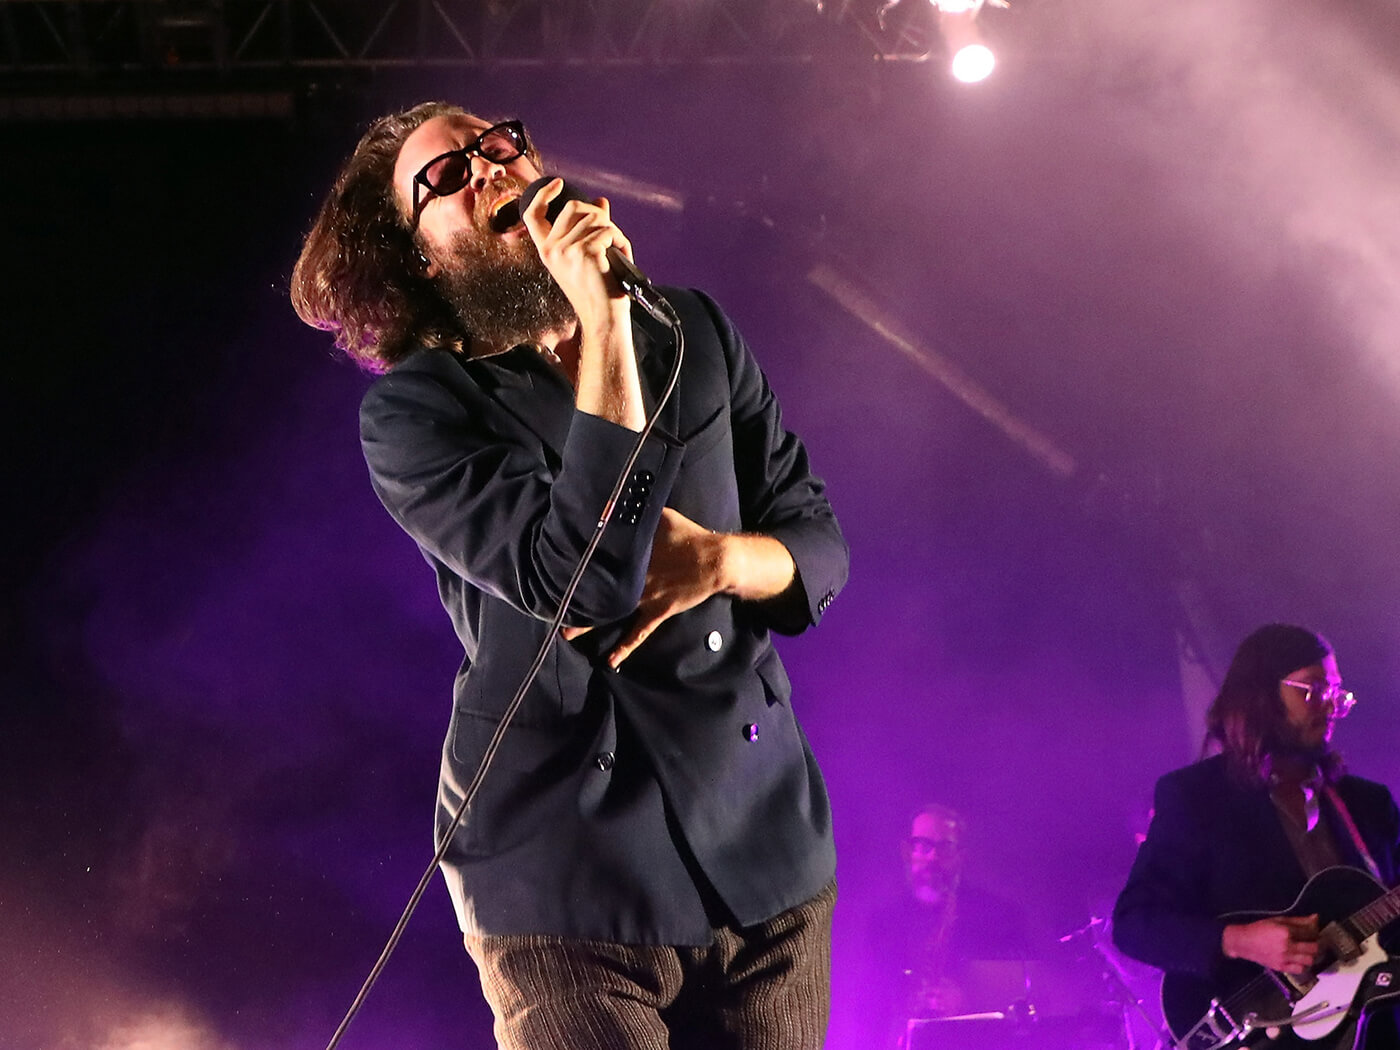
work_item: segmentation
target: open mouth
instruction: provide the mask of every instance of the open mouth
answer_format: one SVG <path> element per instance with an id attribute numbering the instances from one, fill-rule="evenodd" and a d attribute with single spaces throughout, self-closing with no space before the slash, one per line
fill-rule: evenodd
<path id="1" fill-rule="evenodd" d="M 496 203 L 493 207 L 489 217 L 488 224 L 491 230 L 499 234 L 508 231 L 519 223 L 521 219 L 519 197 L 510 197 Z"/>

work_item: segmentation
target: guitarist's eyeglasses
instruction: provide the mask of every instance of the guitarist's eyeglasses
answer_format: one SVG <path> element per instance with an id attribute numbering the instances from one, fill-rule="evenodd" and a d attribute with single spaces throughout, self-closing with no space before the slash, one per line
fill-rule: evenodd
<path id="1" fill-rule="evenodd" d="M 1333 711 L 1333 717 L 1339 719 L 1345 717 L 1357 701 L 1353 692 L 1343 689 L 1339 684 L 1323 681 L 1311 682 L 1284 679 L 1282 683 L 1303 690 L 1306 694 L 1306 701 L 1310 704 L 1331 704 Z"/>

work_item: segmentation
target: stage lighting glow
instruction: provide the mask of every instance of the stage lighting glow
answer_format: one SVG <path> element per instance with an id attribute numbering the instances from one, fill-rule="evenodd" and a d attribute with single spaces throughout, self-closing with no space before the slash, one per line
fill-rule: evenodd
<path id="1" fill-rule="evenodd" d="M 982 43 L 965 46 L 959 49 L 952 59 L 951 70 L 953 77 L 965 83 L 973 83 L 983 80 L 992 72 L 995 66 L 995 57 L 992 51 Z"/>
<path id="2" fill-rule="evenodd" d="M 930 0 L 937 12 L 938 25 L 948 54 L 952 55 L 950 71 L 954 78 L 965 83 L 974 83 L 986 79 L 996 66 L 994 54 L 984 42 L 976 21 L 984 5 L 1002 8 L 1008 7 L 1008 0 Z"/>
<path id="3" fill-rule="evenodd" d="M 975 18 L 980 12 L 984 4 L 1004 9 L 1009 7 L 1009 0 L 929 0 L 933 7 L 942 13 L 948 15 L 959 15 L 970 14 Z M 892 0 L 887 6 L 892 6 L 899 0 Z"/>
<path id="4" fill-rule="evenodd" d="M 178 1004 L 149 1006 L 148 1011 L 117 1025 L 103 1041 L 96 1044 L 95 1050 L 236 1050 L 236 1048 Z"/>

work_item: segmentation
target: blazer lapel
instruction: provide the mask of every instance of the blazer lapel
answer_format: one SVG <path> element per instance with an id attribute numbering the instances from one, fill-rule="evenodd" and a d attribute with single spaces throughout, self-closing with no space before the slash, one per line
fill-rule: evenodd
<path id="1" fill-rule="evenodd" d="M 669 331 L 657 332 L 651 326 L 634 321 L 633 330 L 641 380 L 644 406 L 649 418 L 657 402 L 664 392 L 675 357 Z M 679 437 L 680 401 L 681 392 L 679 382 L 675 391 L 665 406 L 656 424 L 658 430 L 674 438 Z"/>
<path id="2" fill-rule="evenodd" d="M 1306 880 L 1306 875 L 1284 828 L 1281 816 L 1266 786 L 1261 783 L 1255 786 L 1242 798 L 1231 819 L 1224 822 L 1223 833 L 1239 837 L 1252 845 L 1243 850 L 1235 849 L 1231 855 L 1252 864 L 1260 858 L 1273 858 L 1263 872 L 1251 875 L 1243 869 L 1232 874 L 1237 885 L 1242 881 L 1252 885 L 1256 898 L 1244 906 L 1252 910 L 1274 911 L 1288 907 L 1293 896 Z"/>
<path id="3" fill-rule="evenodd" d="M 558 464 L 568 434 L 573 408 L 572 394 L 566 381 L 530 347 L 522 346 L 491 357 L 463 360 L 463 365 L 483 392 L 539 438 L 554 464 Z"/>
<path id="4" fill-rule="evenodd" d="M 486 358 L 460 359 L 462 365 L 483 392 L 538 437 L 557 465 L 567 438 L 574 408 L 573 393 L 561 375 L 527 345 Z M 658 333 L 634 321 L 633 334 L 641 381 L 643 401 L 648 417 L 652 413 L 668 379 L 674 356 L 669 333 Z M 666 406 L 657 422 L 658 430 L 675 437 L 679 428 L 679 388 Z"/>

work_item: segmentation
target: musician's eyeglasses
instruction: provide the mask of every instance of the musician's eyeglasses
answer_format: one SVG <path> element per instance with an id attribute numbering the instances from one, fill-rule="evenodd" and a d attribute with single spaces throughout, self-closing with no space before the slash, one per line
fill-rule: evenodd
<path id="1" fill-rule="evenodd" d="M 472 156 L 479 156 L 494 164 L 508 164 L 530 151 L 530 144 L 523 122 L 512 120 L 493 125 L 467 144 L 433 158 L 413 178 L 413 209 L 411 230 L 416 231 L 423 209 L 431 198 L 449 196 L 460 191 L 470 182 L 472 175 Z"/>
<path id="2" fill-rule="evenodd" d="M 956 839 L 947 839 L 937 840 L 920 836 L 913 836 L 907 840 L 910 853 L 916 856 L 930 856 L 934 855 L 951 856 L 957 854 L 960 848 L 959 843 Z"/>
<path id="3" fill-rule="evenodd" d="M 1301 681 L 1284 679 L 1282 683 L 1303 690 L 1306 695 L 1306 702 L 1310 704 L 1331 704 L 1334 718 L 1344 718 L 1356 703 L 1355 694 L 1344 689 L 1339 684 L 1325 681 Z"/>

